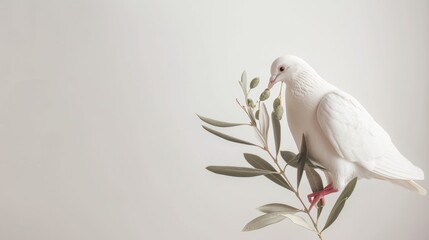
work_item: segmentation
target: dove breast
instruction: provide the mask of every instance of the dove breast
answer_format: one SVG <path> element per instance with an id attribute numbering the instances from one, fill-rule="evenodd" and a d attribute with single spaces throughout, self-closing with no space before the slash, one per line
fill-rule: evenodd
<path id="1" fill-rule="evenodd" d="M 286 108 L 288 124 L 297 147 L 300 149 L 303 133 L 306 137 L 309 157 L 321 165 L 326 169 L 325 174 L 328 182 L 333 184 L 335 188 L 341 191 L 349 181 L 355 176 L 367 177 L 364 170 L 361 166 L 357 166 L 353 162 L 344 160 L 342 156 L 338 153 L 325 135 L 317 119 L 317 110 L 320 102 L 327 93 L 337 90 L 332 85 L 326 84 L 323 87 L 319 86 L 316 91 L 311 91 L 304 95 L 298 95 L 291 89 L 286 88 Z"/>

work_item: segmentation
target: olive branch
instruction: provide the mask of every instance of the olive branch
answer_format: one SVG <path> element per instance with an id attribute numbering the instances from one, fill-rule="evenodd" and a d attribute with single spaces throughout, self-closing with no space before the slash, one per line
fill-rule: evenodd
<path id="1" fill-rule="evenodd" d="M 352 193 L 357 181 L 357 177 L 350 181 L 339 196 L 331 210 L 323 227 L 319 226 L 319 220 L 325 205 L 324 201 L 319 201 L 316 205 L 317 213 L 311 212 L 310 206 L 306 205 L 300 194 L 299 189 L 303 175 L 305 175 L 313 193 L 323 190 L 323 182 L 317 170 L 324 170 L 324 168 L 313 161 L 308 156 L 306 140 L 304 134 L 303 136 L 300 150 L 298 154 L 288 151 L 280 151 L 281 141 L 281 126 L 280 121 L 284 112 L 281 99 L 282 84 L 280 91 L 277 97 L 273 102 L 273 110 L 271 114 L 271 122 L 275 146 L 275 151 L 271 151 L 268 146 L 268 133 L 270 126 L 270 117 L 264 102 L 270 97 L 270 90 L 266 89 L 260 94 L 259 99 L 256 103 L 249 97 L 250 92 L 259 85 L 259 78 L 253 78 L 248 86 L 246 72 L 243 72 L 239 83 L 243 91 L 245 104 L 241 104 L 237 98 L 236 102 L 249 118 L 250 123 L 233 123 L 220 121 L 197 115 L 203 122 L 216 127 L 225 128 L 247 125 L 254 129 L 260 144 L 253 143 L 230 136 L 203 125 L 202 127 L 209 132 L 223 139 L 236 143 L 254 146 L 264 151 L 268 154 L 273 165 L 256 154 L 244 153 L 244 158 L 253 168 L 248 167 L 226 166 L 210 166 L 206 168 L 212 172 L 218 174 L 236 177 L 248 177 L 263 176 L 294 194 L 302 206 L 296 207 L 283 203 L 275 203 L 267 204 L 258 208 L 263 214 L 246 224 L 242 231 L 249 231 L 256 230 L 281 221 L 287 218 L 294 223 L 316 233 L 319 239 L 322 240 L 322 234 L 338 217 L 344 207 L 345 203 Z M 295 185 L 291 182 L 286 174 L 287 167 L 295 168 L 297 176 Z M 281 156 L 281 162 L 279 156 Z"/>

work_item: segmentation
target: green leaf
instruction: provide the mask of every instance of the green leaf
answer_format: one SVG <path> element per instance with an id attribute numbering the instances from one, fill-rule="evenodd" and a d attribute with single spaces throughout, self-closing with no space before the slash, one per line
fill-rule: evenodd
<path id="1" fill-rule="evenodd" d="M 260 125 L 260 130 L 266 143 L 267 143 L 268 137 L 269 124 L 270 126 L 269 116 L 266 107 L 264 103 L 262 103 L 260 107 L 260 117 L 259 121 Z"/>
<path id="2" fill-rule="evenodd" d="M 211 171 L 211 172 L 223 175 L 238 177 L 251 177 L 269 174 L 270 174 L 274 173 L 271 171 L 260 169 L 247 168 L 243 167 L 223 166 L 211 166 L 207 167 L 207 170 Z"/>
<path id="3" fill-rule="evenodd" d="M 245 87 L 247 84 L 247 75 L 246 71 L 243 71 L 241 77 L 241 82 L 244 83 Z"/>
<path id="4" fill-rule="evenodd" d="M 258 146 L 254 144 L 237 138 L 227 135 L 217 131 L 205 126 L 202 126 L 204 129 L 213 134 L 224 139 L 232 142 L 244 144 L 249 145 Z"/>
<path id="5" fill-rule="evenodd" d="M 316 192 L 323 190 L 323 183 L 321 178 L 318 172 L 314 169 L 308 165 L 305 165 L 304 169 L 307 177 L 308 181 L 313 193 Z"/>
<path id="6" fill-rule="evenodd" d="M 243 153 L 244 157 L 248 163 L 254 167 L 254 168 L 267 170 L 272 171 L 276 171 L 274 167 L 266 161 L 260 157 L 256 155 L 248 153 Z"/>
<path id="7" fill-rule="evenodd" d="M 302 211 L 296 208 L 285 204 L 277 203 L 270 203 L 272 204 L 267 204 L 262 206 L 257 209 L 260 211 L 266 213 L 273 213 L 277 212 L 280 213 L 293 213 Z"/>
<path id="8" fill-rule="evenodd" d="M 273 130 L 275 143 L 276 151 L 276 156 L 278 155 L 280 147 L 281 139 L 281 128 L 280 121 L 275 117 L 275 113 L 272 113 L 272 117 L 271 115 L 272 120 Z"/>
<path id="9" fill-rule="evenodd" d="M 258 140 L 262 145 L 263 146 L 267 145 L 266 144 L 266 143 L 261 133 L 257 127 L 253 127 L 253 129 L 255 133 L 255 135 Z"/>
<path id="10" fill-rule="evenodd" d="M 280 174 L 269 174 L 264 176 L 266 177 L 275 183 L 289 190 L 293 191 L 292 188 L 285 180 Z"/>
<path id="11" fill-rule="evenodd" d="M 241 81 L 239 81 L 239 83 L 242 89 L 245 96 L 245 98 L 246 100 L 248 95 L 247 86 L 247 76 L 246 71 L 243 71 L 242 75 L 241 76 Z"/>
<path id="12" fill-rule="evenodd" d="M 256 125 L 256 120 L 254 114 L 253 109 L 249 107 L 247 107 L 250 119 L 251 119 L 252 124 Z"/>
<path id="13" fill-rule="evenodd" d="M 297 187 L 299 187 L 302 177 L 305 165 L 308 160 L 308 152 L 305 137 L 305 136 L 303 133 L 302 140 L 302 141 L 298 160 L 297 173 Z"/>
<path id="14" fill-rule="evenodd" d="M 355 187 L 357 182 L 357 178 L 353 178 L 347 185 L 342 192 L 338 198 L 331 211 L 326 222 L 324 227 L 322 231 L 323 231 L 329 227 L 337 218 L 341 212 L 347 200 L 351 195 Z"/>
<path id="15" fill-rule="evenodd" d="M 298 164 L 298 159 L 296 154 L 292 152 L 288 151 L 281 151 L 280 154 L 287 164 L 291 166 L 296 168 Z"/>
<path id="16" fill-rule="evenodd" d="M 280 214 L 276 213 L 268 213 L 254 219 L 247 224 L 246 225 L 243 229 L 242 231 L 251 231 L 255 230 L 274 224 L 279 222 L 285 219 L 286 217 Z"/>
<path id="17" fill-rule="evenodd" d="M 284 214 L 282 215 L 289 219 L 294 223 L 307 229 L 313 231 L 315 231 L 313 226 L 309 223 L 303 218 L 299 216 L 291 214 Z"/>
<path id="18" fill-rule="evenodd" d="M 337 218 L 342 210 L 345 204 L 346 200 L 344 199 L 339 202 L 336 202 L 335 206 L 332 209 L 325 224 L 325 226 L 322 231 L 323 231 L 329 227 Z"/>
<path id="19" fill-rule="evenodd" d="M 321 164 L 315 161 L 310 158 L 308 158 L 308 160 L 307 164 L 311 167 L 316 169 L 325 170 L 326 170 Z"/>
<path id="20" fill-rule="evenodd" d="M 255 168 L 260 169 L 262 169 L 274 172 L 276 171 L 274 167 L 266 161 L 260 157 L 256 155 L 248 153 L 244 153 L 244 156 L 247 162 Z M 281 175 L 276 173 L 277 174 L 269 174 L 264 176 L 266 177 L 275 183 L 287 189 L 292 191 L 292 188 Z"/>
<path id="21" fill-rule="evenodd" d="M 205 117 L 202 116 L 197 114 L 198 117 L 203 121 L 211 125 L 218 127 L 231 127 L 243 125 L 247 125 L 249 124 L 243 123 L 232 123 L 220 121 L 212 119 Z"/>
<path id="22" fill-rule="evenodd" d="M 306 164 L 304 170 L 306 174 L 308 181 L 313 193 L 316 192 L 323 190 L 323 182 L 319 174 L 314 168 L 309 165 Z M 317 218 L 319 218 L 321 213 L 323 209 L 323 205 L 321 200 L 317 204 Z"/>
<path id="23" fill-rule="evenodd" d="M 318 220 L 323 210 L 323 207 L 320 201 L 317 206 L 317 220 Z"/>

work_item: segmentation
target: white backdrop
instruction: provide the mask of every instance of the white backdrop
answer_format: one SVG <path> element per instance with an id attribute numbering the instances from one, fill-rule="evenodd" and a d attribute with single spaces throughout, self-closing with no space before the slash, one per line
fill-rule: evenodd
<path id="1" fill-rule="evenodd" d="M 283 54 L 295 54 L 305 59 L 327 80 L 355 96 L 390 134 L 400 151 L 428 174 L 429 96 L 429 1 L 284 1 L 178 1 L 14 0 L 0 0 L 0 239 L 10 240 L 105 239 L 247 239 L 314 239 L 315 235 L 286 221 L 255 232 L 240 233 L 245 223 L 258 215 L 256 207 L 272 202 L 295 202 L 294 198 L 287 192 L 263 178 L 237 179 L 212 174 L 205 170 L 206 165 L 246 165 L 241 152 L 263 153 L 249 147 L 226 142 L 211 135 L 202 129 L 195 113 L 230 121 L 242 121 L 246 118 L 235 103 L 235 98 L 242 96 L 237 82 L 244 68 L 250 77 L 261 76 L 260 92 L 267 83 L 271 61 Z M 325 239 L 428 239 L 429 199 L 385 182 L 361 180 L 338 221 L 325 233 Z M 250 129 L 241 128 L 227 132 L 251 141 L 255 140 Z M 284 131 L 282 149 L 297 150 L 290 135 Z M 428 181 L 421 181 L 424 187 L 429 188 Z M 335 197 L 327 197 L 331 205 Z M 282 123 L 286 130 L 286 119 Z"/>

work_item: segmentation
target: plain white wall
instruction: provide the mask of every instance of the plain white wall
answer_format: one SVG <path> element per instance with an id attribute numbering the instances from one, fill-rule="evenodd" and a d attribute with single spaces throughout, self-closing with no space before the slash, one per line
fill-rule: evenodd
<path id="1" fill-rule="evenodd" d="M 284 1 L 177 1 L 15 0 L 0 0 L 0 239 L 10 240 L 89 239 L 275 239 L 315 239 L 315 235 L 286 221 L 258 231 L 246 233 L 239 232 L 244 224 L 259 214 L 254 208 L 270 202 L 296 202 L 292 195 L 263 178 L 237 179 L 212 174 L 205 170 L 206 165 L 246 165 L 242 152 L 262 153 L 250 147 L 225 142 L 204 131 L 195 113 L 229 121 L 242 121 L 246 118 L 235 103 L 235 98 L 242 95 L 237 81 L 245 68 L 250 76 L 262 77 L 258 93 L 266 86 L 271 62 L 281 54 L 294 54 L 304 58 L 327 80 L 355 96 L 390 134 L 400 151 L 428 174 L 429 96 L 429 1 Z M 428 239 L 429 199 L 385 182 L 361 180 L 338 221 L 324 234 L 326 239 Z M 254 135 L 248 128 L 226 131 L 252 141 Z M 286 130 L 283 134 L 283 149 L 297 150 L 290 135 Z M 428 181 L 421 181 L 422 185 L 429 189 Z M 328 197 L 331 205 L 336 197 Z M 286 119 L 281 122 L 286 129 Z"/>

